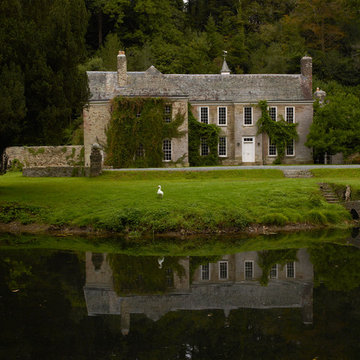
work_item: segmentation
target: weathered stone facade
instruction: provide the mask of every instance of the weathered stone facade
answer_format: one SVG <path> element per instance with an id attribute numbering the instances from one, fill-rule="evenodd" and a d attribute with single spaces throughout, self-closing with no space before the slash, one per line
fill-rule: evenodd
<path id="1" fill-rule="evenodd" d="M 312 163 L 312 151 L 304 145 L 313 117 L 312 78 L 312 59 L 308 57 L 301 58 L 301 74 L 259 74 L 233 75 L 221 70 L 221 74 L 196 75 L 180 74 L 162 74 L 153 66 L 143 72 L 127 72 L 125 52 L 120 52 L 118 56 L 118 72 L 88 72 L 90 90 L 92 95 L 89 106 L 84 111 L 84 128 L 85 164 L 89 164 L 91 143 L 97 142 L 104 145 L 106 141 L 105 130 L 111 115 L 110 102 L 115 96 L 134 97 L 166 97 L 172 104 L 173 117 L 178 110 L 186 116 L 182 129 L 186 131 L 188 123 L 187 110 L 189 103 L 196 118 L 201 122 L 201 108 L 208 108 L 207 122 L 220 126 L 223 145 L 220 157 L 222 164 L 271 164 L 276 156 L 267 136 L 257 134 L 256 122 L 262 114 L 256 104 L 261 100 L 266 100 L 274 113 L 276 120 L 283 118 L 288 121 L 297 123 L 299 138 L 293 145 L 289 145 L 283 162 L 288 164 L 293 163 Z M 188 165 L 188 136 L 186 132 L 183 138 L 171 140 L 171 167 L 180 160 L 182 165 Z"/>

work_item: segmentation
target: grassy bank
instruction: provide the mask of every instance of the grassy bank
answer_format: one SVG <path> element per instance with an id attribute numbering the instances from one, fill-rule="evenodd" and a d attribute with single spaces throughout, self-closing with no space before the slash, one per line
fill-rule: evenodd
<path id="1" fill-rule="evenodd" d="M 216 232 L 220 230 L 244 230 L 251 224 L 271 225 L 300 224 L 328 225 L 333 224 L 342 224 L 351 218 L 341 205 L 332 205 L 325 202 L 320 194 L 317 183 L 326 182 L 342 185 L 350 184 L 354 190 L 354 197 L 360 188 L 360 170 L 314 170 L 315 178 L 305 179 L 286 179 L 280 170 L 240 170 L 204 172 L 105 172 L 102 176 L 95 178 L 25 178 L 19 173 L 9 173 L 0 177 L 0 223 L 16 221 L 26 224 L 34 222 L 61 226 L 92 227 L 98 229 L 120 232 L 150 232 L 158 233 L 174 231 L 179 232 Z M 159 183 L 164 191 L 164 199 L 157 198 L 156 193 Z"/>

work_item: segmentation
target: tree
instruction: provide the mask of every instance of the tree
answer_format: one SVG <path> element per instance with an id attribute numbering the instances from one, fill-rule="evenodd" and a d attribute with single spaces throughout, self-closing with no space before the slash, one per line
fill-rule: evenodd
<path id="1" fill-rule="evenodd" d="M 97 20 L 97 26 L 98 48 L 102 45 L 104 35 L 103 32 L 104 14 L 114 20 L 115 26 L 117 27 L 121 25 L 125 14 L 126 8 L 130 2 L 129 0 L 87 0 L 86 3 L 87 7 L 96 18 Z"/>
<path id="2" fill-rule="evenodd" d="M 318 102 L 314 104 L 314 119 L 307 139 L 306 146 L 314 148 L 314 156 L 326 154 L 333 155 L 342 152 L 345 157 L 360 151 L 360 98 L 348 92 L 341 91 L 338 86 L 338 92 L 334 95 L 327 96 L 325 105 L 321 107 Z"/>
<path id="3" fill-rule="evenodd" d="M 72 119 L 81 114 L 82 108 L 88 97 L 87 81 L 86 76 L 78 70 L 78 65 L 85 56 L 85 45 L 84 38 L 87 25 L 87 13 L 83 0 L 57 0 L 53 1 L 47 0 L 36 0 L 31 5 L 26 2 L 22 5 L 23 20 L 26 27 L 24 44 L 25 50 L 19 56 L 19 64 L 24 71 L 25 81 L 25 93 L 27 109 L 27 113 L 22 126 L 20 141 L 24 144 L 52 144 L 57 145 L 62 143 L 64 130 L 72 124 Z M 36 36 L 36 41 L 31 40 Z"/>
<path id="4" fill-rule="evenodd" d="M 5 148 L 15 142 L 19 135 L 21 128 L 21 124 L 26 114 L 24 74 L 18 63 L 18 51 L 21 47 L 24 35 L 24 28 L 22 24 L 21 8 L 21 4 L 19 0 L 5 0 L 0 3 L 0 47 L 1 51 L 0 58 L 0 149 L 0 159 Z"/>

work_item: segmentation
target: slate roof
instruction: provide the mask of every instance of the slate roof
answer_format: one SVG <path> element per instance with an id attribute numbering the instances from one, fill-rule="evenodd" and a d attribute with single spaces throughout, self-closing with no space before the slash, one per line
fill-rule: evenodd
<path id="1" fill-rule="evenodd" d="M 127 72 L 128 81 L 126 87 L 119 87 L 117 81 L 117 72 L 102 72 L 96 71 L 87 73 L 89 81 L 90 91 L 92 95 L 90 101 L 109 100 L 118 95 L 127 96 L 172 97 L 187 97 L 190 102 L 201 101 L 250 102 L 256 102 L 260 100 L 275 101 L 300 101 L 313 100 L 306 95 L 306 78 L 299 74 L 248 74 L 244 75 L 234 74 L 227 75 L 215 74 L 162 74 L 153 66 L 144 72 Z"/>

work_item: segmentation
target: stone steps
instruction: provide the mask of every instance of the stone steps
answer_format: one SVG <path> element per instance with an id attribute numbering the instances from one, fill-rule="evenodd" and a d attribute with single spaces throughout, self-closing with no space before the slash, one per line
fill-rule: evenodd
<path id="1" fill-rule="evenodd" d="M 322 194 L 325 199 L 328 203 L 339 203 L 339 199 L 338 196 L 337 196 L 329 185 L 325 183 L 319 183 L 319 186 Z"/>
<path id="2" fill-rule="evenodd" d="M 283 172 L 285 177 L 288 178 L 308 178 L 313 177 L 312 173 L 308 170 L 285 170 L 284 168 Z"/>

